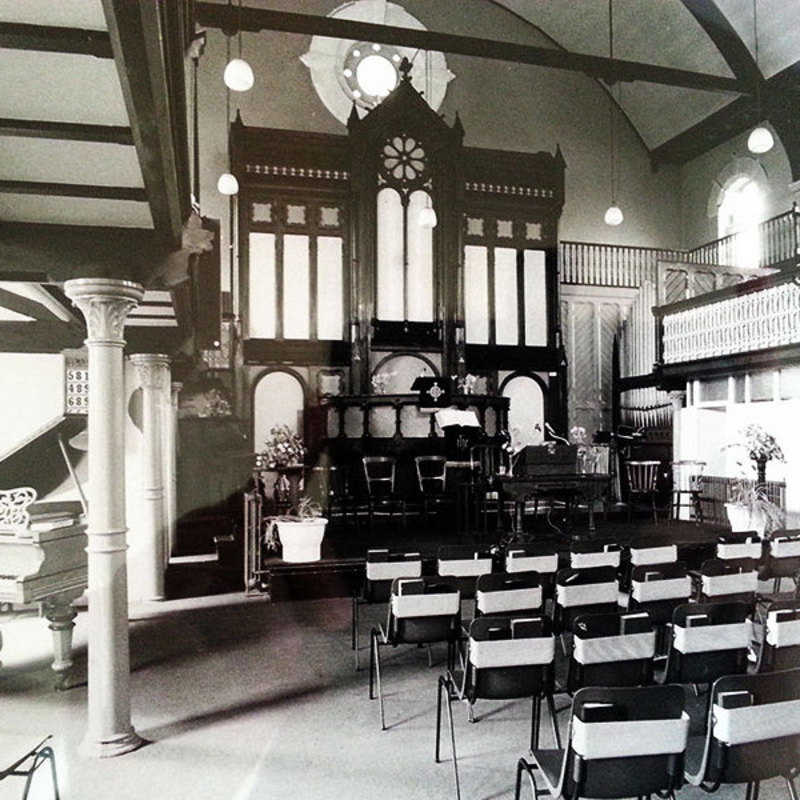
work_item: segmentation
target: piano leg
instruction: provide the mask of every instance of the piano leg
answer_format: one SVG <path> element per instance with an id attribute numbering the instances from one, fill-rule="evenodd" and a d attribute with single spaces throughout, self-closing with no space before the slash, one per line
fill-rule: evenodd
<path id="1" fill-rule="evenodd" d="M 49 596 L 42 604 L 42 611 L 49 623 L 49 627 L 53 634 L 54 659 L 52 668 L 56 674 L 56 690 L 66 689 L 68 673 L 73 664 L 72 655 L 72 646 L 73 630 L 75 626 L 74 620 L 78 612 L 72 607 L 71 603 L 74 598 L 73 594 Z"/>

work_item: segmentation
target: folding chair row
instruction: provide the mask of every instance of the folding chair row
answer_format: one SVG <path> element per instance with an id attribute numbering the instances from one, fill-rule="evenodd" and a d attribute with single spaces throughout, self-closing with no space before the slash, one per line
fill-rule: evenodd
<path id="1" fill-rule="evenodd" d="M 534 798 L 545 792 L 555 799 L 642 797 L 654 793 L 671 797 L 686 782 L 712 792 L 725 784 L 747 784 L 747 800 L 757 800 L 760 782 L 777 776 L 785 779 L 791 800 L 797 800 L 796 778 L 800 756 L 800 668 L 787 671 L 719 677 L 712 686 L 705 734 L 689 738 L 690 722 L 682 689 L 676 686 L 632 688 L 582 688 L 573 698 L 567 748 L 555 750 L 533 749 L 530 759 L 519 759 L 516 775 L 515 800 L 520 800 L 523 776 L 527 776 Z"/>

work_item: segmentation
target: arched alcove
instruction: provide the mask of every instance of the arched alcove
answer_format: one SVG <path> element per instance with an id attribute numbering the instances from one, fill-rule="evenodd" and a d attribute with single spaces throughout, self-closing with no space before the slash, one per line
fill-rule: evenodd
<path id="1" fill-rule="evenodd" d="M 255 383 L 253 389 L 253 419 L 252 442 L 254 452 L 261 449 L 273 426 L 286 424 L 292 432 L 304 435 L 303 422 L 306 393 L 306 387 L 301 377 L 292 371 L 281 369 L 274 369 L 263 372 Z"/>
<path id="2" fill-rule="evenodd" d="M 515 446 L 538 444 L 544 439 L 542 430 L 544 425 L 545 394 L 546 388 L 537 377 L 523 374 L 512 374 L 501 384 L 501 393 L 504 397 L 508 397 L 510 402 L 508 428 Z"/>

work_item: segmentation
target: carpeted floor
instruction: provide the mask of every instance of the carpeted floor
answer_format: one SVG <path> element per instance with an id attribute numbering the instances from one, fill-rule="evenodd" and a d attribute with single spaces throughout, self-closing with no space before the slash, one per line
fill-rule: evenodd
<path id="1" fill-rule="evenodd" d="M 273 604 L 237 594 L 153 604 L 138 610 L 131 626 L 133 720 L 138 732 L 153 743 L 136 752 L 114 759 L 98 761 L 80 757 L 77 749 L 86 727 L 86 685 L 57 693 L 52 690 L 46 625 L 33 617 L 1 622 L 4 666 L 0 671 L 0 768 L 11 761 L 21 745 L 53 732 L 63 800 L 190 800 L 345 800 L 357 797 L 390 800 L 455 797 L 448 743 L 444 742 L 445 763 L 433 762 L 436 682 L 445 653 L 437 649 L 434 668 L 428 668 L 425 650 L 385 648 L 384 682 L 388 731 L 380 732 L 377 701 L 367 701 L 367 670 L 355 672 L 350 644 L 350 602 L 344 598 Z M 468 724 L 464 707 L 454 707 L 463 798 L 513 798 L 514 764 L 527 747 L 529 702 L 484 702 L 477 705 L 478 724 Z M 73 678 L 79 685 L 85 678 L 85 613 L 80 613 L 76 633 L 77 655 Z M 783 782 L 774 779 L 762 785 L 762 800 L 788 797 Z M 22 781 L 10 778 L 0 783 L 0 799 L 21 797 Z M 370 625 L 382 616 L 381 608 L 369 607 L 362 614 L 363 645 Z M 716 794 L 723 800 L 744 797 L 744 787 L 725 787 Z M 684 788 L 678 798 L 696 800 L 705 795 L 698 789 Z M 545 720 L 542 745 L 548 746 L 552 736 Z M 556 704 L 564 706 L 568 698 L 559 696 Z M 565 727 L 567 712 L 558 716 Z"/>

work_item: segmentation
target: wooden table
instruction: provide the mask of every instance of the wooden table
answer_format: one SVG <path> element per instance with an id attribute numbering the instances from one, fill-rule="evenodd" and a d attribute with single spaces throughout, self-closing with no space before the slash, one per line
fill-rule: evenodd
<path id="1" fill-rule="evenodd" d="M 498 476 L 503 495 L 513 500 L 515 505 L 512 532 L 515 536 L 523 535 L 524 531 L 523 524 L 525 503 L 532 500 L 537 502 L 543 499 L 561 500 L 568 508 L 571 502 L 581 499 L 586 502 L 588 510 L 588 530 L 590 537 L 596 530 L 594 515 L 594 501 L 602 497 L 609 485 L 610 476 L 606 474 L 588 473 L 574 473 L 531 476 Z M 565 533 L 550 520 L 548 511 L 548 523 L 561 534 Z"/>

